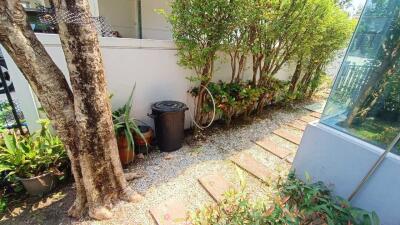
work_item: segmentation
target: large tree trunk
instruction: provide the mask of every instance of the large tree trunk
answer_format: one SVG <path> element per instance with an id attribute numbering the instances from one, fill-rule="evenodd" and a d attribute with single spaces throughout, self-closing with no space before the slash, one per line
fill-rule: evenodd
<path id="1" fill-rule="evenodd" d="M 42 45 L 38 40 L 26 20 L 26 15 L 19 1 L 11 0 L 4 0 L 0 2 L 0 42 L 14 60 L 37 96 L 41 104 L 46 111 L 49 118 L 51 119 L 55 129 L 64 143 L 70 159 L 77 193 L 76 200 L 69 212 L 71 216 L 79 216 L 86 203 L 86 195 L 83 186 L 82 175 L 79 164 L 78 157 L 78 147 L 76 144 L 77 137 L 75 132 L 76 128 L 75 119 L 73 95 L 63 74 L 52 60 Z"/>
<path id="2" fill-rule="evenodd" d="M 118 156 L 111 117 L 111 110 L 108 100 L 103 67 L 96 33 L 90 23 L 80 24 L 61 24 L 61 38 L 70 73 L 71 81 L 74 93 L 70 89 L 64 76 L 38 40 L 26 20 L 26 15 L 19 0 L 1 0 L 0 5 L 0 41 L 23 73 L 47 113 L 66 148 L 70 159 L 76 187 L 76 200 L 69 212 L 70 216 L 80 217 L 88 206 L 90 217 L 97 219 L 106 219 L 112 216 L 107 206 L 119 199 L 133 201 L 140 199 L 139 195 L 132 191 L 127 185 Z M 55 2 L 74 12 L 89 15 L 87 1 L 79 1 Z"/>
<path id="3" fill-rule="evenodd" d="M 59 21 L 59 33 L 64 53 L 67 63 L 75 102 L 74 106 L 77 128 L 77 132 L 79 136 L 79 158 L 87 200 L 89 208 L 89 214 L 92 218 L 101 219 L 106 219 L 112 217 L 107 207 L 118 200 L 135 201 L 139 199 L 139 195 L 130 189 L 124 176 L 122 167 L 119 159 L 116 140 L 114 132 L 110 105 L 102 59 L 99 48 L 98 35 L 90 17 L 88 1 L 84 0 L 54 0 L 56 9 L 56 13 L 68 12 L 80 15 L 82 22 L 77 23 Z"/>

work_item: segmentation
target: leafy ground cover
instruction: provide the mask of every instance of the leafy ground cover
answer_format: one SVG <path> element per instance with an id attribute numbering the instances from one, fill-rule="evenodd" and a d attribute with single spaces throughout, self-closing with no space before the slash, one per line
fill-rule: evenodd
<path id="1" fill-rule="evenodd" d="M 219 225 L 238 224 L 247 224 L 251 225 L 260 224 L 272 224 L 276 225 L 281 224 L 296 224 L 300 225 L 305 224 L 351 225 L 380 225 L 378 216 L 374 212 L 370 212 L 357 208 L 351 207 L 347 201 L 333 195 L 329 189 L 321 182 L 315 183 L 304 182 L 296 178 L 293 173 L 290 173 L 287 180 L 277 183 L 276 189 L 278 194 L 271 199 L 271 196 L 267 196 L 256 201 L 251 201 L 248 194 L 243 188 L 239 191 L 232 190 L 226 193 L 226 198 L 218 204 L 209 205 L 192 213 L 190 220 L 192 224 L 200 225 L 211 224 Z"/>

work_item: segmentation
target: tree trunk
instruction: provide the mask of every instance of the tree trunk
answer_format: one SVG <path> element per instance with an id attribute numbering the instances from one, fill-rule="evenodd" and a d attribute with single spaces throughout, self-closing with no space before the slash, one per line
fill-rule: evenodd
<path id="1" fill-rule="evenodd" d="M 394 19 L 391 25 L 389 31 L 385 35 L 386 40 L 381 44 L 380 48 L 379 53 L 376 58 L 381 63 L 372 72 L 371 76 L 366 84 L 364 84 L 357 99 L 353 103 L 351 106 L 352 107 L 345 122 L 346 126 L 350 127 L 358 115 L 363 114 L 363 116 L 367 115 L 368 110 L 372 108 L 372 105 L 369 106 L 365 104 L 375 104 L 375 101 L 366 102 L 368 99 L 375 91 L 380 89 L 379 84 L 384 85 L 384 79 L 388 77 L 393 75 L 396 71 L 398 66 L 398 61 L 400 58 L 400 34 L 400 26 L 399 22 L 400 20 L 400 16 L 398 12 L 393 17 Z M 382 87 L 383 89 L 386 87 Z"/>
<path id="2" fill-rule="evenodd" d="M 258 84 L 257 79 L 257 74 L 261 75 L 261 64 L 263 57 L 263 55 L 261 54 L 253 54 L 252 57 L 252 72 L 253 70 L 252 85 L 253 87 L 257 87 Z"/>
<path id="3" fill-rule="evenodd" d="M 229 83 L 233 83 L 235 79 L 236 73 L 236 66 L 237 68 L 236 63 L 237 65 L 236 60 L 236 52 L 234 51 L 235 52 L 230 52 L 229 56 L 230 54 L 231 68 L 231 82 Z"/>
<path id="4" fill-rule="evenodd" d="M 208 60 L 206 65 L 201 69 L 201 74 L 199 74 L 201 81 L 199 87 L 199 92 L 197 96 L 196 97 L 196 106 L 194 119 L 197 124 L 197 125 L 202 126 L 203 124 L 204 113 L 203 112 L 203 107 L 206 102 L 206 94 L 208 94 L 207 90 L 206 89 L 211 81 L 213 75 L 214 67 L 214 57 L 215 53 L 211 53 Z M 195 133 L 199 132 L 199 130 L 197 126 L 194 127 Z"/>
<path id="5" fill-rule="evenodd" d="M 239 62 L 237 74 L 235 81 L 236 83 L 240 83 L 240 82 L 242 79 L 244 75 L 244 71 L 245 71 L 247 59 L 246 54 L 243 54 L 239 56 Z"/>
<path id="6" fill-rule="evenodd" d="M 297 63 L 295 71 L 292 77 L 289 89 L 289 93 L 292 94 L 293 94 L 296 89 L 297 83 L 300 77 L 302 70 L 302 59 L 300 58 Z"/>
<path id="7" fill-rule="evenodd" d="M 363 86 L 357 99 L 352 105 L 352 109 L 349 113 L 347 118 L 345 122 L 346 126 L 350 127 L 357 116 L 364 110 L 363 114 L 366 115 L 367 113 L 364 108 L 370 109 L 373 106 L 365 106 L 366 102 L 366 101 L 371 95 L 374 91 L 376 87 L 380 84 L 385 77 L 389 76 L 393 73 L 395 69 L 395 65 L 392 60 L 385 60 L 382 65 L 373 72 L 370 79 L 369 80 L 366 84 L 363 84 Z M 398 58 L 399 54 L 398 54 L 396 58 Z"/>
<path id="8" fill-rule="evenodd" d="M 400 58 L 400 44 L 396 43 L 395 47 L 385 54 L 384 55 L 383 60 L 381 58 L 382 64 L 373 71 L 371 76 L 367 83 L 362 85 L 363 87 L 360 92 L 359 96 L 352 106 L 352 110 L 349 112 L 348 117 L 345 122 L 346 126 L 350 127 L 355 119 L 361 112 L 365 108 L 373 108 L 368 106 L 364 106 L 368 97 L 372 94 L 379 84 L 383 81 L 385 77 L 391 76 L 396 70 L 396 63 Z M 365 115 L 368 113 L 364 110 L 363 114 Z"/>
<path id="9" fill-rule="evenodd" d="M 75 132 L 76 128 L 75 119 L 73 95 L 63 74 L 50 57 L 31 29 L 30 25 L 26 21 L 26 14 L 19 1 L 6 0 L 8 1 L 0 1 L 0 42 L 10 55 L 19 68 L 37 96 L 41 104 L 45 110 L 54 127 L 64 144 L 71 162 L 71 166 L 75 181 L 75 185 L 77 193 L 75 202 L 68 213 L 72 216 L 79 216 L 85 207 L 86 203 L 86 194 L 83 185 L 82 175 L 79 164 L 78 154 L 79 150 L 76 144 L 77 137 Z"/>
<path id="10" fill-rule="evenodd" d="M 140 196 L 130 190 L 127 185 L 118 156 L 116 142 L 114 136 L 110 107 L 107 94 L 103 68 L 98 46 L 97 35 L 90 23 L 84 24 L 61 24 L 62 32 L 61 37 L 67 61 L 74 93 L 73 94 L 63 74 L 52 60 L 27 23 L 24 10 L 19 0 L 5 0 L 0 2 L 0 41 L 24 75 L 47 113 L 64 144 L 69 156 L 76 185 L 76 200 L 69 211 L 69 215 L 79 217 L 89 206 L 89 215 L 96 219 L 105 219 L 111 217 L 111 213 L 106 207 L 115 200 L 121 199 L 131 201 L 137 200 Z M 86 13 L 88 16 L 88 6 L 85 0 L 62 3 L 72 11 Z M 60 6 L 61 2 L 56 2 Z"/>
<path id="11" fill-rule="evenodd" d="M 107 219 L 112 216 L 107 207 L 118 200 L 135 201 L 139 196 L 128 187 L 119 158 L 117 146 L 113 126 L 111 111 L 102 59 L 99 48 L 98 35 L 90 17 L 88 1 L 84 0 L 54 0 L 57 15 L 66 12 L 79 14 L 83 22 L 77 23 L 59 21 L 59 33 L 62 46 L 67 63 L 74 96 L 74 107 L 77 130 L 79 137 L 79 158 L 89 210 L 89 214 L 92 218 L 99 219 Z"/>

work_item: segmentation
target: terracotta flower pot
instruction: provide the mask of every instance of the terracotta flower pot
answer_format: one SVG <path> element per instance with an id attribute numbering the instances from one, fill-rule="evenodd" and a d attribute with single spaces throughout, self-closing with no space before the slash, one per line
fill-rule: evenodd
<path id="1" fill-rule="evenodd" d="M 132 147 L 128 145 L 128 141 L 125 135 L 126 134 L 121 134 L 117 136 L 117 142 L 121 164 L 125 166 L 129 164 L 134 160 L 135 154 L 134 149 L 132 149 Z"/>
<path id="2" fill-rule="evenodd" d="M 51 173 L 48 173 L 41 175 L 31 178 L 18 178 L 16 179 L 20 180 L 27 192 L 31 195 L 42 195 L 42 194 L 50 192 L 55 186 L 56 182 L 56 180 L 55 176 Z"/>
<path id="3" fill-rule="evenodd" d="M 136 147 L 135 151 L 137 152 L 135 153 L 147 153 L 146 144 L 147 141 L 148 146 L 149 145 L 151 144 L 154 136 L 154 133 L 151 127 L 147 126 L 139 126 L 139 128 L 142 133 L 142 134 L 146 141 L 143 140 L 141 136 L 135 133 L 134 138 Z"/>

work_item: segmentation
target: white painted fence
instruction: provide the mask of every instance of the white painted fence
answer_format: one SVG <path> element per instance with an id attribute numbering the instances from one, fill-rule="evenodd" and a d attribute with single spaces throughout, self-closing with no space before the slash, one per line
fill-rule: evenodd
<path id="1" fill-rule="evenodd" d="M 131 90 L 136 82 L 136 87 L 134 97 L 134 117 L 152 125 L 152 120 L 146 114 L 151 112 L 150 106 L 153 102 L 165 100 L 174 100 L 184 102 L 188 104 L 190 108 L 192 100 L 187 93 L 190 87 L 190 82 L 185 78 L 194 74 L 190 71 L 184 69 L 177 64 L 176 47 L 172 41 L 158 40 L 146 40 L 118 38 L 100 38 L 100 43 L 105 67 L 109 90 L 114 96 L 111 101 L 114 109 L 124 104 L 129 96 Z M 34 130 L 38 128 L 35 122 L 39 117 L 38 109 L 38 103 L 28 84 L 15 64 L 8 54 L 2 48 L 16 91 L 16 96 L 19 100 L 30 130 Z M 38 38 L 43 44 L 55 62 L 60 68 L 68 77 L 67 67 L 58 36 L 54 34 L 37 34 Z M 230 79 L 230 66 L 227 60 L 223 60 L 223 55 L 219 61 L 227 61 L 217 63 L 216 68 L 215 80 L 226 80 Z M 281 70 L 277 77 L 281 79 L 288 79 L 293 71 L 287 67 Z M 186 127 L 190 126 L 190 117 L 188 113 L 186 115 Z M 250 72 L 248 69 L 245 76 L 250 76 Z"/>

